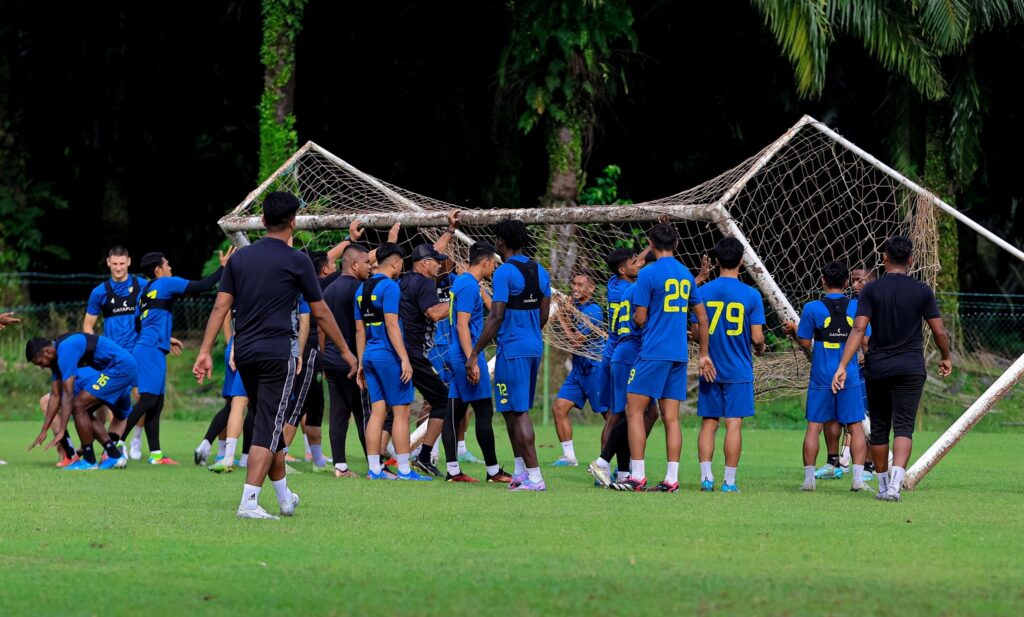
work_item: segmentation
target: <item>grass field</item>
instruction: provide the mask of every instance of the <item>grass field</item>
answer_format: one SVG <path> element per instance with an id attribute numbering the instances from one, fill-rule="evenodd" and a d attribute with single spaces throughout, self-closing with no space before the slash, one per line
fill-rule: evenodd
<path id="1" fill-rule="evenodd" d="M 749 430 L 738 481 L 742 495 L 696 493 L 695 425 L 684 427 L 683 493 L 673 495 L 622 494 L 594 489 L 584 469 L 544 470 L 550 490 L 544 494 L 512 494 L 494 485 L 405 484 L 346 480 L 305 472 L 288 478 L 303 500 L 294 518 L 277 521 L 238 521 L 234 516 L 244 478 L 240 472 L 220 477 L 191 465 L 190 451 L 205 428 L 200 422 L 166 422 L 164 450 L 185 462 L 180 468 L 132 465 L 125 471 L 67 473 L 53 468 L 51 453 L 24 452 L 39 427 L 35 422 L 5 422 L 0 433 L 0 455 L 11 463 L 0 470 L 7 497 L 0 511 L 0 593 L 3 615 L 180 615 L 184 614 L 389 615 L 673 615 L 677 614 L 770 615 L 1019 615 L 1024 613 L 1024 479 L 1010 472 L 1020 464 L 1020 436 L 1009 434 L 972 434 L 901 504 L 877 502 L 868 493 L 850 494 L 847 481 L 820 482 L 817 494 L 800 493 L 799 431 Z M 539 435 L 541 461 L 547 465 L 560 454 L 552 428 Z M 661 439 L 656 440 L 648 466 L 653 479 L 664 471 Z M 595 444 L 599 435 L 594 427 L 581 427 L 576 443 Z M 269 483 L 260 500 L 272 513 L 278 510 Z M 585 445 L 577 449 L 581 459 L 595 453 Z M 921 449 L 936 436 L 925 433 L 918 442 Z M 479 477 L 483 468 L 471 464 L 466 470 Z M 721 482 L 721 459 L 714 467 Z"/>

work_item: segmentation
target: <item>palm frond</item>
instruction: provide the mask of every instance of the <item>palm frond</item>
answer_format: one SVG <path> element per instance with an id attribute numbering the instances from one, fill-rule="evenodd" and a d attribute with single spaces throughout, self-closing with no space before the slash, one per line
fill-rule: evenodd
<path id="1" fill-rule="evenodd" d="M 829 47 L 832 40 L 832 32 L 825 14 L 825 2 L 821 0 L 797 0 L 784 2 L 776 0 L 752 0 L 753 6 L 763 15 L 766 25 L 776 40 L 786 58 L 793 65 L 799 97 L 820 97 L 824 86 Z"/>
<path id="2" fill-rule="evenodd" d="M 942 74 L 937 55 L 932 44 L 920 35 L 918 26 L 913 16 L 900 12 L 886 0 L 835 0 L 826 4 L 825 9 L 828 20 L 836 30 L 845 32 L 861 40 L 868 52 L 887 69 L 894 71 L 908 79 L 922 95 L 931 100 L 938 100 L 946 95 L 947 84 Z"/>
<path id="3" fill-rule="evenodd" d="M 967 54 L 963 59 L 954 79 L 953 89 L 949 104 L 951 111 L 948 140 L 949 156 L 949 163 L 957 183 L 961 187 L 969 183 L 979 167 L 982 147 L 981 138 L 984 117 L 989 109 L 982 88 L 978 81 L 973 54 Z"/>
<path id="4" fill-rule="evenodd" d="M 967 0 L 924 0 L 920 8 L 920 20 L 924 35 L 929 40 L 943 53 L 948 53 L 962 50 L 971 34 L 971 7 L 972 3 Z M 984 0 L 977 4 L 985 4 Z"/>

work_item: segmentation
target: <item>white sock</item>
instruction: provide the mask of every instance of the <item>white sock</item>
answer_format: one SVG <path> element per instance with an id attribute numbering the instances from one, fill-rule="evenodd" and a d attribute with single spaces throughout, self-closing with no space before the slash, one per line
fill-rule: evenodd
<path id="1" fill-rule="evenodd" d="M 441 440 L 436 440 L 431 450 L 432 459 L 439 457 L 440 452 L 439 449 Z"/>
<path id="2" fill-rule="evenodd" d="M 514 460 L 515 469 L 514 467 L 514 475 L 519 475 L 526 472 L 524 460 L 522 457 L 516 457 Z"/>
<path id="3" fill-rule="evenodd" d="M 815 484 L 815 465 L 805 465 L 804 468 L 805 474 L 805 478 L 804 482 L 806 483 Z"/>
<path id="4" fill-rule="evenodd" d="M 848 446 L 844 446 L 840 457 L 841 465 L 843 460 L 847 462 L 845 463 L 849 466 L 851 458 L 850 448 Z"/>
<path id="5" fill-rule="evenodd" d="M 576 456 L 575 456 L 573 440 L 570 440 L 561 442 L 561 445 L 564 457 L 570 460 L 576 460 Z"/>
<path id="6" fill-rule="evenodd" d="M 616 481 L 624 481 L 629 478 L 630 474 L 629 472 L 625 471 L 616 471 Z"/>
<path id="7" fill-rule="evenodd" d="M 379 474 L 381 471 L 381 455 L 367 455 L 369 470 L 374 474 Z"/>
<path id="8" fill-rule="evenodd" d="M 447 471 L 450 476 L 458 476 L 461 472 L 460 464 L 456 461 L 457 462 L 451 462 L 447 463 Z"/>
<path id="9" fill-rule="evenodd" d="M 864 466 L 862 465 L 852 464 L 853 476 L 853 484 L 859 484 L 863 483 L 863 474 Z"/>
<path id="10" fill-rule="evenodd" d="M 420 445 L 410 451 L 410 458 L 414 460 L 419 458 L 419 455 L 422 448 L 422 445 Z"/>
<path id="11" fill-rule="evenodd" d="M 599 457 L 599 458 L 595 460 L 595 465 L 600 468 L 606 470 L 610 470 L 610 466 L 609 462 L 604 460 L 604 459 Z"/>
<path id="12" fill-rule="evenodd" d="M 465 454 L 468 452 L 465 440 L 457 441 L 457 452 L 460 456 Z"/>
<path id="13" fill-rule="evenodd" d="M 227 438 L 225 445 L 224 457 L 222 460 L 229 465 L 234 465 L 234 456 L 237 444 L 237 438 Z"/>
<path id="14" fill-rule="evenodd" d="M 261 487 L 245 484 L 243 489 L 243 493 L 239 507 L 251 510 L 255 509 L 259 507 L 258 498 L 261 491 Z"/>
<path id="15" fill-rule="evenodd" d="M 678 482 L 678 474 L 679 462 L 667 462 L 667 469 L 665 479 L 665 484 L 673 484 Z"/>
<path id="16" fill-rule="evenodd" d="M 347 463 L 342 462 L 340 463 L 335 463 L 334 467 L 337 471 L 344 472 L 348 470 L 349 468 L 347 464 Z"/>
<path id="17" fill-rule="evenodd" d="M 389 442 L 386 448 L 386 453 L 389 457 L 393 457 L 396 456 L 396 451 L 392 442 Z"/>
<path id="18" fill-rule="evenodd" d="M 272 481 L 272 485 L 275 490 L 279 504 L 287 504 L 291 499 L 291 493 L 287 486 L 287 482 L 286 477 L 276 481 Z"/>
<path id="19" fill-rule="evenodd" d="M 542 481 L 542 477 L 541 472 L 539 467 L 537 468 L 528 468 L 526 469 L 528 476 L 529 481 L 532 483 L 538 483 Z"/>
<path id="20" fill-rule="evenodd" d="M 223 458 L 225 454 L 226 446 L 226 439 L 219 439 L 218 442 L 217 456 Z"/>
<path id="21" fill-rule="evenodd" d="M 876 472 L 876 478 L 877 476 L 879 486 L 878 491 L 880 493 L 884 493 L 888 491 L 889 481 L 889 471 L 883 472 Z"/>
<path id="22" fill-rule="evenodd" d="M 411 471 L 409 460 L 411 456 L 407 453 L 405 454 L 397 454 L 396 458 L 398 469 L 401 474 L 409 474 Z"/>
<path id="23" fill-rule="evenodd" d="M 486 471 L 489 476 L 492 476 L 498 473 L 500 469 L 500 465 L 490 465 L 486 466 Z"/>
<path id="24" fill-rule="evenodd" d="M 322 451 L 322 445 L 309 445 L 309 451 L 311 452 L 314 464 L 319 467 L 326 465 L 326 460 L 323 456 Z"/>
<path id="25" fill-rule="evenodd" d="M 303 434 L 303 438 L 304 442 L 305 452 L 311 452 L 311 446 L 308 437 L 304 432 Z"/>
<path id="26" fill-rule="evenodd" d="M 714 482 L 714 477 L 712 471 L 712 465 L 711 461 L 700 462 L 701 476 L 701 480 L 702 482 L 706 480 Z"/>
<path id="27" fill-rule="evenodd" d="M 905 468 L 897 466 L 892 466 L 892 477 L 889 484 L 892 491 L 898 493 L 901 491 L 903 481 L 905 474 Z"/>
<path id="28" fill-rule="evenodd" d="M 645 471 L 645 460 L 636 460 L 630 459 L 630 476 L 638 480 L 642 480 L 646 478 Z"/>
<path id="29" fill-rule="evenodd" d="M 244 467 L 246 467 L 248 458 L 248 454 L 244 453 L 243 453 L 239 461 L 239 466 Z"/>
<path id="30" fill-rule="evenodd" d="M 735 485 L 735 478 L 737 469 L 734 467 L 725 466 L 724 471 L 724 483 L 728 485 Z"/>
<path id="31" fill-rule="evenodd" d="M 138 427 L 135 427 L 132 439 L 132 443 L 141 445 L 142 433 L 142 429 Z"/>
<path id="32" fill-rule="evenodd" d="M 197 446 L 196 451 L 200 451 L 205 449 L 208 452 L 211 445 L 208 440 L 205 439 Z"/>

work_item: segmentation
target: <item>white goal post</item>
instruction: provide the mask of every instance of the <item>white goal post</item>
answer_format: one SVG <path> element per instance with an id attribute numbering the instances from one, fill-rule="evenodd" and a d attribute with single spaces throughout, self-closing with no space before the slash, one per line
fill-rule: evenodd
<path id="1" fill-rule="evenodd" d="M 437 240 L 449 210 L 460 209 L 460 228 L 448 252 L 463 265 L 473 240 L 494 237 L 489 228 L 505 218 L 518 219 L 529 225 L 535 242 L 535 257 L 551 271 L 553 286 L 565 290 L 574 273 L 594 274 L 611 248 L 638 245 L 641 230 L 664 218 L 676 225 L 681 237 L 681 258 L 692 268 L 720 236 L 732 236 L 744 245 L 745 274 L 760 289 L 769 307 L 769 328 L 799 319 L 796 308 L 817 295 L 818 273 L 824 260 L 835 258 L 877 269 L 880 244 L 893 233 L 906 233 L 915 240 L 915 275 L 933 285 L 941 260 L 937 245 L 936 216 L 950 216 L 1023 262 L 1024 253 L 817 120 L 806 116 L 765 149 L 720 176 L 670 197 L 636 204 L 502 209 L 462 208 L 391 185 L 362 171 L 314 143 L 306 143 L 218 224 L 236 246 L 243 246 L 263 232 L 259 214 L 263 195 L 280 189 L 298 195 L 304 206 L 296 222 L 304 243 L 326 247 L 355 219 L 368 229 L 368 242 L 381 241 L 387 228 L 400 221 L 407 243 Z M 1016 361 L 908 471 L 906 485 L 912 488 L 1024 374 L 1024 356 Z M 773 352 L 755 362 L 758 397 L 806 388 L 807 361 L 780 337 L 774 337 Z M 553 346 L 580 354 L 558 326 L 548 325 L 546 336 Z M 551 308 L 569 315 L 571 323 L 579 324 L 581 317 L 567 301 Z M 606 334 L 596 331 L 591 338 L 603 340 Z"/>

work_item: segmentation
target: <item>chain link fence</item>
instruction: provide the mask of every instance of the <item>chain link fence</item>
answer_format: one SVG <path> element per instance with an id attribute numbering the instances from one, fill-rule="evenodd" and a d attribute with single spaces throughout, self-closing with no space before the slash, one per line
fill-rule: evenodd
<path id="1" fill-rule="evenodd" d="M 995 361 L 1011 361 L 1024 353 L 1024 295 L 972 293 L 940 293 L 938 298 L 958 355 Z M 43 273 L 0 273 L 0 288 L 6 289 L 6 300 L 31 297 L 45 300 L 31 303 L 6 303 L 0 311 L 13 311 L 23 320 L 19 330 L 22 337 L 51 336 L 80 329 L 90 291 L 104 280 L 103 276 L 91 274 L 54 275 Z M 175 337 L 185 340 L 201 339 L 214 299 L 214 294 L 181 298 L 173 305 Z"/>

